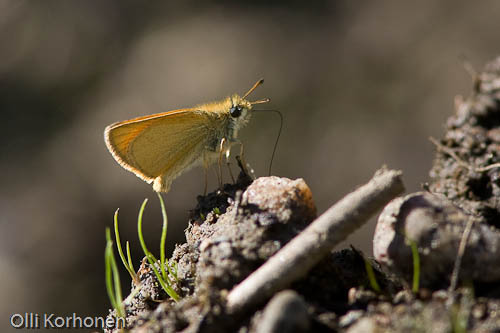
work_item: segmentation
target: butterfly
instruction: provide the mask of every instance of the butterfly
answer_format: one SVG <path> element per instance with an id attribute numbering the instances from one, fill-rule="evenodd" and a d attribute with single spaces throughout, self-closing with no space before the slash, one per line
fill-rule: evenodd
<path id="1" fill-rule="evenodd" d="M 238 94 L 233 94 L 220 101 L 201 104 L 192 108 L 180 109 L 136 118 L 115 123 L 107 126 L 104 132 L 104 138 L 106 146 L 116 161 L 124 168 L 148 183 L 153 185 L 153 190 L 157 192 L 168 192 L 173 180 L 186 171 L 195 166 L 201 165 L 206 169 L 215 162 L 219 160 L 219 182 L 221 182 L 221 175 L 220 166 L 223 154 L 229 159 L 231 145 L 239 144 L 243 147 L 237 137 L 240 129 L 246 125 L 250 119 L 253 105 L 270 102 L 268 98 L 251 102 L 246 99 L 257 87 L 263 83 L 263 79 L 259 79 L 241 98 Z"/>

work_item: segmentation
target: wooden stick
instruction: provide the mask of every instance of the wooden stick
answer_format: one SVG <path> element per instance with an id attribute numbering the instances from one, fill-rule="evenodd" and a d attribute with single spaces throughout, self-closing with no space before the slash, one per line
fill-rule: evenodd
<path id="1" fill-rule="evenodd" d="M 293 239 L 259 268 L 238 285 L 232 289 L 227 298 L 227 307 L 229 312 L 235 313 L 249 306 L 255 305 L 267 299 L 277 292 L 286 288 L 295 281 L 301 278 L 324 257 L 329 254 L 334 247 L 366 222 L 371 216 L 388 203 L 392 199 L 403 192 L 404 188 L 401 178 L 402 171 L 388 170 L 383 166 L 369 182 L 346 196 L 314 221 L 303 231 Z"/>

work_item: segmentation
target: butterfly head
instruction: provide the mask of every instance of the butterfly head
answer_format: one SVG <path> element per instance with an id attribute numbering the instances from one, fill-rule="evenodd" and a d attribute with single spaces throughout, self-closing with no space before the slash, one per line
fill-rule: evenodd
<path id="1" fill-rule="evenodd" d="M 245 93 L 242 97 L 236 94 L 230 97 L 230 101 L 228 112 L 230 116 L 229 125 L 229 139 L 235 139 L 237 135 L 239 129 L 243 126 L 249 121 L 251 114 L 252 106 L 256 104 L 266 103 L 270 101 L 268 98 L 251 102 L 246 99 L 257 87 L 263 83 L 263 79 L 261 79 L 255 83 L 249 91 Z"/>

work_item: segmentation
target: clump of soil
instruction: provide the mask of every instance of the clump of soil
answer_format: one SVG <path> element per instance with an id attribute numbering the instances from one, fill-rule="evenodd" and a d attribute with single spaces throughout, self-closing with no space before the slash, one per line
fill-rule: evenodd
<path id="1" fill-rule="evenodd" d="M 186 234 L 186 242 L 176 247 L 171 259 L 177 262 L 178 282 L 174 287 L 183 298 L 177 303 L 168 298 L 159 286 L 148 264 L 144 260 L 138 273 L 143 286 L 126 301 L 127 323 L 131 332 L 372 332 L 376 331 L 393 332 L 444 332 L 468 330 L 478 332 L 500 331 L 499 279 L 485 279 L 486 283 L 474 276 L 472 268 L 475 253 L 464 255 L 463 268 L 461 278 L 458 290 L 444 290 L 449 284 L 453 261 L 427 261 L 435 248 L 444 243 L 454 259 L 460 239 L 432 238 L 444 234 L 439 230 L 454 230 L 454 234 L 462 235 L 468 220 L 481 225 L 479 237 L 470 232 L 474 251 L 487 239 L 489 246 L 494 246 L 500 224 L 500 168 L 495 166 L 500 160 L 500 58 L 490 64 L 477 77 L 472 95 L 466 99 L 457 98 L 457 113 L 448 120 L 444 138 L 437 145 L 437 155 L 430 173 L 429 193 L 412 194 L 398 199 L 406 208 L 381 218 L 396 219 L 397 215 L 411 216 L 415 233 L 430 232 L 418 248 L 422 258 L 422 270 L 435 266 L 432 274 L 423 273 L 421 287 L 417 293 L 410 292 L 412 269 L 398 270 L 389 248 L 394 248 L 394 239 L 375 239 L 375 244 L 386 244 L 384 250 L 376 249 L 384 268 L 353 248 L 331 253 L 312 269 L 306 276 L 272 298 L 238 313 L 229 313 L 226 307 L 226 298 L 229 291 L 277 252 L 316 218 L 316 211 L 310 190 L 302 179 L 294 180 L 275 177 L 264 177 L 253 181 L 242 173 L 236 183 L 198 199 L 198 205 L 192 212 Z M 371 265 L 380 290 L 374 291 L 373 281 L 368 278 L 366 265 Z M 380 234 L 393 233 L 396 238 L 398 227 L 388 223 Z M 425 216 L 432 228 L 421 227 Z M 416 206 L 420 215 L 410 213 Z M 439 196 L 439 201 L 430 196 Z"/>
<path id="2" fill-rule="evenodd" d="M 439 150 L 430 173 L 432 181 L 429 187 L 430 191 L 443 194 L 466 211 L 483 218 L 485 222 L 500 229 L 500 167 L 491 167 L 500 162 L 500 57 L 486 66 L 484 71 L 475 77 L 475 86 L 472 95 L 466 99 L 456 97 L 456 114 L 449 118 L 446 124 L 446 132 L 441 144 L 453 152 L 455 156 L 451 155 L 443 149 Z"/>
<path id="3" fill-rule="evenodd" d="M 183 299 L 177 303 L 169 300 L 156 281 L 153 272 L 144 260 L 138 274 L 143 285 L 138 293 L 126 303 L 127 320 L 128 328 L 140 331 L 157 332 L 165 330 L 169 332 L 232 332 L 240 330 L 259 331 L 259 319 L 264 303 L 236 315 L 227 313 L 225 306 L 225 297 L 230 289 L 250 274 L 300 232 L 316 217 L 316 210 L 310 190 L 302 179 L 294 180 L 275 177 L 266 177 L 257 179 L 251 183 L 242 174 L 236 184 L 225 186 L 223 191 L 217 191 L 199 198 L 198 206 L 191 212 L 191 218 L 186 233 L 186 243 L 177 246 L 172 256 L 177 265 L 179 283 L 175 287 Z M 308 276 L 296 282 L 292 287 L 305 300 L 308 328 L 327 331 L 337 326 L 338 316 L 346 312 L 350 307 L 347 302 L 348 290 L 354 287 L 369 286 L 363 255 L 354 249 L 348 249 L 329 255 L 312 270 Z M 399 288 L 379 271 L 377 265 L 373 264 L 379 282 L 384 290 L 395 290 Z M 375 299 L 386 297 L 373 294 L 369 296 Z M 357 301 L 353 306 L 358 306 L 364 301 Z"/>

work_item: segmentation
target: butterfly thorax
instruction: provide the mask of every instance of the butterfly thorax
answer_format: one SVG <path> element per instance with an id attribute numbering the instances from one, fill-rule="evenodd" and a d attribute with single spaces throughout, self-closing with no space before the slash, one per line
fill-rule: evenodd
<path id="1" fill-rule="evenodd" d="M 216 151 L 222 139 L 224 139 L 229 143 L 237 142 L 237 139 L 239 130 L 247 124 L 251 116 L 251 112 L 250 111 L 252 107 L 250 103 L 239 96 L 235 94 L 221 101 L 204 104 L 196 107 L 205 112 L 212 120 L 210 127 L 213 131 L 209 150 Z"/>

